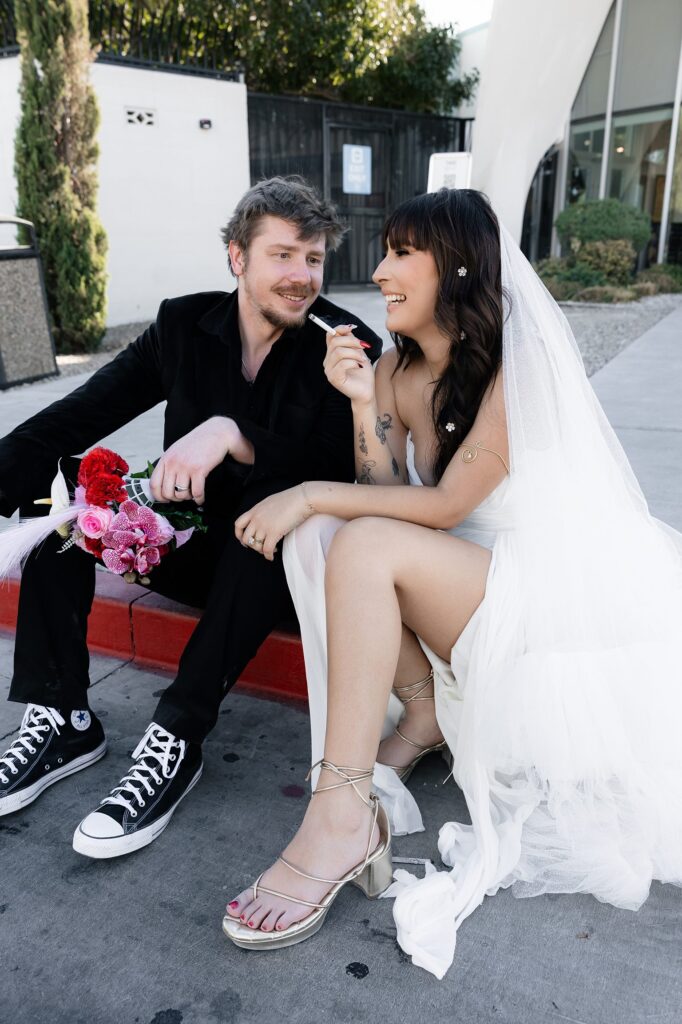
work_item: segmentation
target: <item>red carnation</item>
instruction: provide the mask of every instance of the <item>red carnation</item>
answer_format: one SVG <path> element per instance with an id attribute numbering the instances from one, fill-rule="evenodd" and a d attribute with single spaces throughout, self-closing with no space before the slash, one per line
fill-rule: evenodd
<path id="1" fill-rule="evenodd" d="M 101 559 L 102 552 L 104 547 L 100 539 L 89 538 L 84 536 L 83 539 L 83 543 L 88 552 Z"/>
<path id="2" fill-rule="evenodd" d="M 110 473 L 100 473 L 90 478 L 85 485 L 85 499 L 87 504 L 103 507 L 111 502 L 119 503 L 125 500 L 127 495 L 121 476 Z"/>
<path id="3" fill-rule="evenodd" d="M 116 453 L 103 447 L 96 447 L 84 456 L 80 463 L 78 477 L 78 484 L 85 487 L 97 477 L 103 474 L 117 475 L 121 477 L 129 471 L 129 465 Z"/>

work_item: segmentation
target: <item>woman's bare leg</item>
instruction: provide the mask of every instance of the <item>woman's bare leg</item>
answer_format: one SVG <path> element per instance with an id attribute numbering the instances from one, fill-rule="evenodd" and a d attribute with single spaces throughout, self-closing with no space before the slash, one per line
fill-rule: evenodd
<path id="1" fill-rule="evenodd" d="M 376 758 L 389 692 L 394 681 L 400 653 L 403 622 L 447 661 L 452 647 L 484 595 L 491 553 L 478 545 L 409 523 L 374 518 L 356 520 L 343 527 L 334 539 L 327 564 L 326 578 L 329 675 L 328 707 L 325 758 L 343 767 L 371 769 Z M 326 878 L 340 878 L 363 859 L 370 821 L 368 810 L 349 786 L 313 795 L 299 831 L 283 854 L 287 860 L 304 872 Z M 262 893 L 254 900 L 249 888 L 228 906 L 228 913 L 266 931 L 281 930 L 310 914 L 309 908 Z M 330 886 L 305 879 L 278 862 L 262 877 L 265 886 L 314 903 L 322 899 Z M 322 770 L 318 786 L 334 785 L 338 779 Z M 370 792 L 369 780 L 359 786 L 366 795 Z"/>
<path id="2" fill-rule="evenodd" d="M 418 699 L 405 704 L 405 712 L 400 724 L 401 732 L 414 742 L 425 748 L 441 742 L 443 737 L 436 719 L 434 701 Z M 393 686 L 394 690 L 411 686 L 428 677 L 431 671 L 431 666 L 414 633 L 403 622 L 400 652 Z M 415 757 L 417 750 L 395 732 L 380 743 L 377 759 L 380 763 L 401 767 L 407 766 Z M 409 689 L 398 695 L 404 701 L 412 695 L 417 695 L 421 698 L 433 698 L 434 686 L 432 677 L 426 684 Z"/>

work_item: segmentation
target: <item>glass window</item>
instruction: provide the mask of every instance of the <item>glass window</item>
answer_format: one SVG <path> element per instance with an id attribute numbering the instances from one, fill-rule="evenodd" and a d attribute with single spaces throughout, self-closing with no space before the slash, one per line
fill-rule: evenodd
<path id="1" fill-rule="evenodd" d="M 682 4 L 676 0 L 623 0 L 623 5 L 614 104 L 614 111 L 659 107 L 673 101 L 682 29 Z"/>
<path id="2" fill-rule="evenodd" d="M 680 120 L 677 140 L 673 173 L 670 211 L 666 261 L 670 263 L 682 264 L 682 116 Z"/>
<path id="3" fill-rule="evenodd" d="M 615 2 L 610 10 L 584 75 L 574 103 L 571 115 L 572 120 L 589 118 L 604 114 L 606 109 L 615 17 Z"/>
<path id="4" fill-rule="evenodd" d="M 645 212 L 650 216 L 652 224 L 652 237 L 646 262 L 655 261 L 661 219 L 672 115 L 672 110 L 660 110 L 615 116 L 613 121 L 609 163 L 608 196 L 616 198 Z"/>
<path id="5" fill-rule="evenodd" d="M 566 200 L 568 204 L 598 198 L 604 135 L 604 118 L 598 120 L 572 125 L 570 130 Z"/>

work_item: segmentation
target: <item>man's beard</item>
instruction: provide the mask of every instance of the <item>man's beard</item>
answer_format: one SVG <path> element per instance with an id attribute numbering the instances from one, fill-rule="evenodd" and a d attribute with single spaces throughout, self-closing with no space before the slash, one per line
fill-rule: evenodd
<path id="1" fill-rule="evenodd" d="M 268 306 L 258 306 L 259 313 L 269 324 L 275 328 L 284 330 L 290 328 L 299 329 L 304 326 L 307 318 L 307 313 L 308 307 L 299 315 L 292 317 L 287 317 L 278 311 Z"/>
<path id="2" fill-rule="evenodd" d="M 303 298 L 311 300 L 301 313 L 288 317 L 271 306 L 256 302 L 248 282 L 245 280 L 245 290 L 250 302 L 260 315 L 273 327 L 278 330 L 299 329 L 305 324 L 307 317 L 307 311 L 315 296 L 308 291 L 302 295 L 298 296 L 295 291 L 287 293 Z"/>

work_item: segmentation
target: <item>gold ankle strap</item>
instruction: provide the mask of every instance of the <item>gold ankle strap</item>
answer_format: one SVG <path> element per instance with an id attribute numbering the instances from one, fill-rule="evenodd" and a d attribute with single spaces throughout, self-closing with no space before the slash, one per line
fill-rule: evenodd
<path id="1" fill-rule="evenodd" d="M 358 796 L 367 807 L 373 808 L 373 803 L 365 797 L 359 789 L 357 784 L 372 779 L 373 775 L 373 768 L 367 769 L 339 766 L 323 758 L 311 766 L 306 776 L 307 782 L 316 767 L 329 771 L 341 778 L 341 782 L 325 786 L 318 786 L 315 790 L 313 795 L 351 785 Z M 352 771 L 356 775 L 349 775 Z"/>
<path id="2" fill-rule="evenodd" d="M 351 877 L 356 878 L 363 872 L 370 858 L 374 829 L 378 819 L 379 803 L 376 797 L 371 794 L 369 799 L 365 798 L 358 788 L 357 783 L 369 780 L 373 777 L 373 769 L 362 769 L 340 766 L 323 758 L 311 766 L 306 776 L 306 782 L 310 779 L 312 771 L 318 766 L 337 775 L 342 781 L 338 783 L 316 788 L 315 794 L 351 785 L 360 798 L 372 812 L 368 843 L 363 862 L 355 868 Z M 260 885 L 262 874 L 253 885 L 254 901 L 260 891 L 316 910 L 324 909 L 324 904 L 317 904 L 270 889 Z M 299 869 L 281 856 L 277 859 L 294 873 L 309 880 L 331 885 L 339 885 L 343 879 L 330 879 L 312 875 Z"/>
<path id="3" fill-rule="evenodd" d="M 394 685 L 393 689 L 398 698 L 406 705 L 414 701 L 434 700 L 434 695 L 420 696 L 429 685 L 433 683 L 433 670 L 431 670 L 427 676 L 417 682 L 399 687 Z M 420 687 L 412 696 L 406 697 L 400 695 L 413 689 Z"/>

